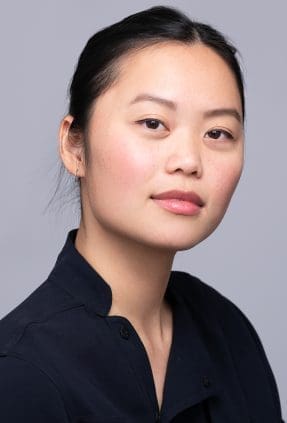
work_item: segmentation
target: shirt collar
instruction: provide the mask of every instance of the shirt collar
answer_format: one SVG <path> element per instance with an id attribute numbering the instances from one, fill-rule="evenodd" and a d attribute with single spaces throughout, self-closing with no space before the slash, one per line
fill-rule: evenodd
<path id="1" fill-rule="evenodd" d="M 172 305 L 173 309 L 174 329 L 174 337 L 169 360 L 165 390 L 165 397 L 172 400 L 172 405 L 169 401 L 164 407 L 166 413 L 174 415 L 182 409 L 195 404 L 218 393 L 218 385 L 209 350 L 198 326 L 197 318 L 193 318 L 193 310 L 188 307 L 178 285 L 181 285 L 182 272 L 171 271 L 165 295 Z M 78 251 L 74 244 L 78 229 L 73 229 L 68 233 L 66 241 L 58 257 L 50 277 L 85 307 L 89 314 L 106 317 L 111 307 L 112 301 L 112 291 L 110 286 L 84 258 Z M 187 284 L 192 281 L 183 281 Z"/>
<path id="2" fill-rule="evenodd" d="M 103 278 L 78 251 L 75 246 L 75 241 L 78 228 L 69 231 L 64 245 L 58 256 L 54 267 L 51 273 L 50 277 L 56 280 L 60 284 L 62 288 L 69 292 L 73 297 L 86 306 L 88 312 L 102 316 L 106 316 L 111 308 L 112 302 L 112 291 L 110 286 Z M 171 272 L 166 291 L 165 296 L 169 297 L 174 295 L 173 286 L 174 272 Z"/>
<path id="3" fill-rule="evenodd" d="M 52 271 L 50 277 L 55 280 L 60 284 L 62 288 L 69 292 L 75 299 L 84 304 L 89 312 L 104 316 L 108 314 L 112 303 L 112 293 L 111 288 L 100 275 L 79 252 L 75 246 L 75 241 L 78 228 L 69 231 L 64 245 L 59 254 L 53 270 Z"/>

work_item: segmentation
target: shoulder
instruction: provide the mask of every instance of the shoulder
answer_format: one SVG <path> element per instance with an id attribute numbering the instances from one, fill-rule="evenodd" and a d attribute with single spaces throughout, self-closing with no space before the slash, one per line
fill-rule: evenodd
<path id="1" fill-rule="evenodd" d="M 1 399 L 0 414 L 0 421 L 5 422 L 15 423 L 23 420 L 23 415 L 31 423 L 37 422 L 47 423 L 52 421 L 55 422 L 63 423 L 68 421 L 67 416 L 60 394 L 50 378 L 34 366 L 24 360 L 14 357 L 3 355 L 0 355 L 0 395 Z"/>
<path id="2" fill-rule="evenodd" d="M 0 321 L 0 396 L 1 400 L 0 411 L 0 422 L 20 422 L 24 418 L 31 423 L 66 422 L 68 421 L 63 401 L 59 391 L 47 364 L 50 351 L 54 348 L 55 342 L 50 336 L 49 331 L 54 331 L 63 320 L 63 316 L 68 315 L 64 319 L 69 320 L 69 310 L 80 307 L 77 301 L 49 278 Z"/>
<path id="3" fill-rule="evenodd" d="M 251 342 L 261 356 L 263 353 L 263 348 L 257 332 L 248 318 L 240 309 L 240 308 L 229 299 L 212 287 L 198 278 L 191 275 L 189 273 L 176 271 L 173 277 L 175 280 L 174 286 L 177 293 L 190 310 L 193 315 L 197 317 L 198 322 L 206 323 L 210 327 L 214 326 L 222 331 L 230 344 L 239 345 L 240 341 L 244 340 L 243 345 L 250 345 Z"/>
<path id="4" fill-rule="evenodd" d="M 48 321 L 61 313 L 79 306 L 79 303 L 58 285 L 52 282 L 51 278 L 48 278 L 21 303 L 0 320 L 0 353 L 5 354 L 13 349 L 17 344 L 25 335 L 27 328 L 34 324 Z"/>
<path id="5" fill-rule="evenodd" d="M 254 329 L 245 314 L 229 299 L 214 288 L 209 285 L 198 278 L 186 272 L 180 271 L 173 271 L 174 288 L 177 293 L 193 312 L 214 318 L 216 322 L 224 326 L 227 331 L 229 322 L 232 325 L 236 324 L 240 326 L 245 330 L 250 331 L 254 336 Z"/>
<path id="6" fill-rule="evenodd" d="M 233 314 L 240 319 L 244 316 L 236 305 L 230 300 L 214 288 L 193 275 L 183 271 L 172 271 L 172 286 L 177 295 L 182 298 L 185 303 L 190 306 L 191 309 L 199 312 L 204 309 L 204 313 L 211 314 L 216 313 L 218 319 L 225 318 L 226 314 Z"/>

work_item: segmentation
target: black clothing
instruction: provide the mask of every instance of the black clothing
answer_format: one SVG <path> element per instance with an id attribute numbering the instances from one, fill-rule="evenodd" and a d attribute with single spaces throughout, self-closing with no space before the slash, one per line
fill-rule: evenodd
<path id="1" fill-rule="evenodd" d="M 165 383 L 162 408 L 159 413 L 152 371 L 145 348 L 134 328 L 126 318 L 119 316 L 107 316 L 112 303 L 112 292 L 110 287 L 79 253 L 74 246 L 77 228 L 69 232 L 66 242 L 47 280 L 34 291 L 27 299 L 0 321 L 0 421 L 4 423 L 77 423 L 113 423 L 150 423 L 155 422 L 192 423 L 278 423 L 282 421 L 278 394 L 274 378 L 258 336 L 248 320 L 237 307 L 212 288 L 185 272 L 172 271 L 165 296 L 173 310 L 173 336 Z"/>

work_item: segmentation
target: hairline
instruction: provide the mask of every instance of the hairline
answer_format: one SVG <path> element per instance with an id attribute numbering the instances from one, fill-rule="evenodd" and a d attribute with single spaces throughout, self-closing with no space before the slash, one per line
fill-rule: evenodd
<path id="1" fill-rule="evenodd" d="M 177 45 L 183 45 L 187 46 L 200 45 L 204 46 L 212 51 L 223 60 L 230 70 L 235 80 L 237 88 L 240 95 L 240 90 L 235 76 L 235 72 L 227 61 L 219 54 L 217 50 L 200 39 L 196 30 L 195 39 L 193 40 L 183 40 L 160 38 L 147 38 L 143 40 L 139 40 L 135 41 L 135 45 L 124 52 L 118 57 L 113 59 L 103 71 L 103 73 L 109 73 L 109 80 L 105 87 L 97 98 L 93 102 L 87 115 L 86 127 L 84 130 L 84 136 L 85 138 L 89 136 L 89 126 L 91 118 L 95 110 L 97 104 L 97 100 L 118 82 L 124 71 L 126 59 L 130 59 L 139 52 L 156 46 L 160 44 L 163 45 L 168 45 L 172 44 Z M 242 117 L 243 121 L 244 123 L 244 117 Z"/>

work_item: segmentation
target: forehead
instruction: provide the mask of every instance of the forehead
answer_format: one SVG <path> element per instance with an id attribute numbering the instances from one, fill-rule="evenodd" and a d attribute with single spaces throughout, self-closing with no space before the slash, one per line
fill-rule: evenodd
<path id="1" fill-rule="evenodd" d="M 213 50 L 202 43 L 186 44 L 172 41 L 159 43 L 130 52 L 119 60 L 118 77 L 113 85 L 104 95 L 111 100 L 111 104 L 121 103 L 123 105 L 128 103 L 142 92 L 146 92 L 152 95 L 166 98 L 177 103 L 182 112 L 194 107 L 202 109 L 224 107 L 232 107 L 241 108 L 241 99 L 236 80 L 232 71 L 225 61 Z"/>
<path id="2" fill-rule="evenodd" d="M 168 97 L 198 98 L 206 96 L 211 100 L 215 97 L 220 97 L 222 101 L 240 103 L 240 96 L 235 77 L 232 71 L 225 61 L 212 49 L 201 43 L 189 44 L 185 44 L 178 42 L 165 42 L 152 45 L 130 53 L 120 60 L 119 69 L 119 75 L 114 86 L 122 95 L 134 95 L 136 91 L 156 90 L 159 95 L 163 93 Z"/>

